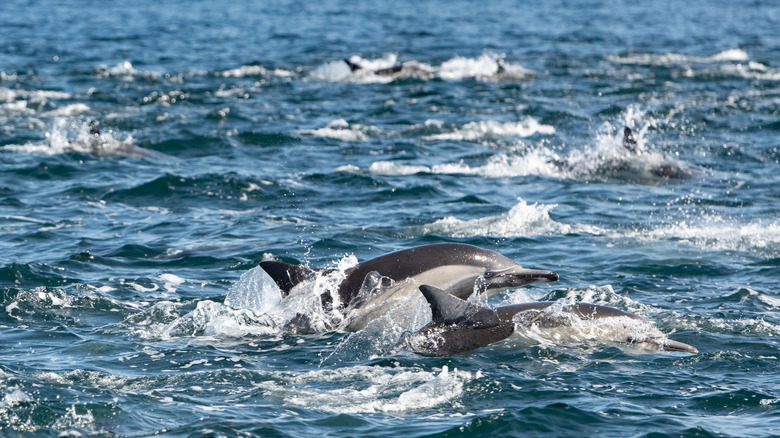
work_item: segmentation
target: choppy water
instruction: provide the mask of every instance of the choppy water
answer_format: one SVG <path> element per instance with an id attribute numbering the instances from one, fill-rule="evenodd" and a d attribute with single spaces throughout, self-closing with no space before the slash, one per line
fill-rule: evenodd
<path id="1" fill-rule="evenodd" d="M 771 436 L 780 431 L 780 296 L 777 285 L 780 278 L 780 8 L 776 2 L 436 2 L 255 2 L 74 2 L 5 0 L 0 15 L 0 344 L 0 434 L 13 436 L 102 435 L 139 436 L 446 436 L 455 435 L 636 436 Z M 647 353 L 604 341 L 591 328 L 556 334 L 520 333 L 511 341 L 448 358 L 384 353 L 404 328 L 382 321 L 354 334 L 337 331 L 297 336 L 278 330 L 262 310 L 254 267 L 266 258 L 341 268 L 398 249 L 451 240 L 493 249 L 525 265 L 558 271 L 561 281 L 504 293 L 493 304 L 543 299 L 595 302 L 638 313 L 671 338 L 697 346 L 699 355 Z M 343 58 L 374 70 L 404 63 L 407 72 L 392 78 L 349 70 Z M 632 156 L 620 144 L 624 125 L 637 132 L 639 152 Z M 411 307 L 394 315 L 399 325 L 426 316 Z"/>

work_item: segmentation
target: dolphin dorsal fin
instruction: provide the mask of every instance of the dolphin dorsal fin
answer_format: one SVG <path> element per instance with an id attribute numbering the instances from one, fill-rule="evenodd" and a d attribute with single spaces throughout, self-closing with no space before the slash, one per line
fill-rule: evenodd
<path id="1" fill-rule="evenodd" d="M 638 144 L 634 136 L 633 132 L 627 125 L 624 129 L 624 135 L 622 143 L 623 147 L 630 152 L 635 153 L 638 151 Z"/>
<path id="2" fill-rule="evenodd" d="M 344 61 L 349 67 L 352 73 L 363 69 L 363 67 L 356 63 L 352 62 L 348 59 L 344 59 Z"/>
<path id="3" fill-rule="evenodd" d="M 463 320 L 469 316 L 475 314 L 480 308 L 473 304 L 456 297 L 438 288 L 427 285 L 421 285 L 419 288 L 431 307 L 433 322 L 443 324 L 452 324 Z"/>
<path id="4" fill-rule="evenodd" d="M 260 267 L 272 278 L 282 291 L 283 296 L 287 296 L 292 288 L 301 282 L 310 278 L 315 274 L 315 270 L 303 265 L 295 265 L 282 262 L 272 261 L 264 261 L 260 263 Z"/>

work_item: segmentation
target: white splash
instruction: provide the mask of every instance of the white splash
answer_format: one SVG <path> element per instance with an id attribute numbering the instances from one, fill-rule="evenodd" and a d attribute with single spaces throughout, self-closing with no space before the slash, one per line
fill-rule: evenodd
<path id="1" fill-rule="evenodd" d="M 499 66 L 495 57 L 484 54 L 477 58 L 470 58 L 457 56 L 443 63 L 440 68 L 440 76 L 445 79 L 449 79 L 454 80 L 466 78 L 482 78 L 494 75 L 498 73 Z"/>
<path id="2" fill-rule="evenodd" d="M 202 336 L 223 338 L 228 337 L 240 338 L 246 336 L 266 336 L 279 334 L 279 330 L 272 319 L 266 315 L 258 315 L 248 309 L 234 309 L 225 305 L 208 300 L 198 301 L 194 310 L 168 324 L 162 331 L 162 338 L 189 336 Z"/>
<path id="3" fill-rule="evenodd" d="M 240 279 L 230 287 L 224 301 L 225 305 L 235 309 L 247 309 L 259 314 L 267 313 L 279 305 L 282 299 L 281 291 L 274 281 L 261 267 L 257 266 L 241 275 Z"/>
<path id="4" fill-rule="evenodd" d="M 289 331 L 295 332 L 300 331 L 323 333 L 339 327 L 344 319 L 338 293 L 338 286 L 344 279 L 348 270 L 358 263 L 354 255 L 347 255 L 338 261 L 333 269 L 317 272 L 311 280 L 304 281 L 292 288 L 287 296 L 282 299 L 281 292 L 278 287 L 262 268 L 257 267 L 243 274 L 237 283 L 230 288 L 223 304 L 208 300 L 198 301 L 194 310 L 168 323 L 160 330 L 163 338 L 187 336 L 241 337 L 249 335 L 256 336 L 270 336 Z M 323 306 L 322 297 L 325 293 L 330 297 L 332 305 L 327 308 Z"/>
<path id="5" fill-rule="evenodd" d="M 309 74 L 308 79 L 313 80 L 327 82 L 339 82 L 348 80 L 352 75 L 350 68 L 344 61 L 332 61 L 316 68 Z"/>
<path id="6" fill-rule="evenodd" d="M 540 235 L 557 235 L 584 232 L 594 234 L 602 234 L 602 230 L 596 227 L 581 224 L 571 225 L 558 222 L 552 219 L 548 213 L 557 205 L 553 204 L 527 204 L 523 199 L 518 199 L 518 203 L 506 214 L 467 220 L 462 220 L 451 216 L 437 220 L 433 223 L 423 226 L 421 232 L 425 234 L 442 234 L 457 237 L 488 236 L 501 237 L 533 236 Z"/>

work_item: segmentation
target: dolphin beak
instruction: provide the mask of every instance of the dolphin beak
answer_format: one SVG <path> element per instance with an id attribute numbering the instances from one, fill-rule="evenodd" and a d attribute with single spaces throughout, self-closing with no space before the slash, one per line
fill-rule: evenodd
<path id="1" fill-rule="evenodd" d="M 518 287 L 529 284 L 558 281 L 559 275 L 554 272 L 545 270 L 527 269 L 519 265 L 498 271 L 487 271 L 483 276 L 485 283 L 486 290 L 499 289 L 506 289 Z"/>
<path id="2" fill-rule="evenodd" d="M 661 346 L 662 350 L 666 351 L 675 352 L 681 352 L 694 354 L 698 354 L 698 349 L 688 344 L 680 342 L 666 339 Z"/>

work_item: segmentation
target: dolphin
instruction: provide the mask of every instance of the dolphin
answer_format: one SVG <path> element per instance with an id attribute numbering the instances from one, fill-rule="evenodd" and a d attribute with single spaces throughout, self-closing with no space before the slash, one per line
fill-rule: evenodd
<path id="1" fill-rule="evenodd" d="M 117 141 L 110 135 L 103 135 L 100 130 L 96 121 L 89 124 L 89 134 L 87 139 L 79 139 L 72 142 L 64 148 L 66 153 L 85 153 L 90 154 L 96 157 L 111 156 L 116 156 L 132 158 L 154 158 L 152 159 L 171 158 L 167 155 L 157 151 L 136 146 L 127 141 Z"/>
<path id="2" fill-rule="evenodd" d="M 694 174 L 687 166 L 672 159 L 649 154 L 637 140 L 633 131 L 626 125 L 623 130 L 622 151 L 613 156 L 600 153 L 594 157 L 596 168 L 591 170 L 597 173 L 617 176 L 624 175 L 633 178 L 640 177 L 651 178 L 672 179 L 676 180 L 689 178 Z M 551 159 L 546 161 L 560 170 L 572 172 L 579 168 L 579 160 L 571 160 L 564 157 Z"/>
<path id="3" fill-rule="evenodd" d="M 419 289 L 431 307 L 432 321 L 413 335 L 406 341 L 413 351 L 423 354 L 438 355 L 450 355 L 470 351 L 506 339 L 514 333 L 516 323 L 535 323 L 552 327 L 563 325 L 567 322 L 545 317 L 542 311 L 556 302 L 536 302 L 510 305 L 493 309 L 477 305 L 454 296 L 438 288 L 428 285 L 421 285 Z M 643 320 L 640 316 L 609 307 L 586 303 L 578 303 L 562 307 L 562 311 L 582 320 L 622 317 L 637 320 Z M 693 346 L 664 338 L 641 339 L 626 338 L 627 342 L 637 344 L 647 344 L 662 351 L 681 352 L 696 354 L 698 350 Z"/>
<path id="4" fill-rule="evenodd" d="M 422 246 L 390 253 L 361 263 L 345 272 L 345 276 L 335 291 L 326 291 L 321 298 L 324 308 L 335 307 L 350 318 L 346 330 L 359 330 L 372 320 L 400 304 L 417 292 L 419 285 L 426 284 L 441 288 L 460 298 L 468 298 L 477 289 L 489 296 L 501 291 L 534 283 L 558 281 L 558 274 L 551 271 L 525 268 L 513 260 L 493 251 L 466 244 L 454 243 L 443 243 Z M 329 270 L 317 270 L 304 265 L 296 265 L 274 261 L 264 261 L 259 265 L 276 282 L 285 298 L 298 285 L 315 279 Z M 333 292 L 337 294 L 337 305 L 333 306 Z"/>
<path id="5" fill-rule="evenodd" d="M 399 65 L 396 65 L 386 68 L 379 69 L 375 70 L 371 70 L 371 73 L 381 76 L 395 76 L 400 74 L 404 68 L 403 64 Z M 360 71 L 365 71 L 366 69 L 362 66 L 345 58 L 344 61 L 347 64 L 353 74 L 354 73 Z"/>
<path id="6" fill-rule="evenodd" d="M 346 63 L 352 73 L 356 73 L 369 72 L 375 75 L 394 78 L 399 77 L 408 77 L 429 78 L 434 75 L 435 71 L 433 71 L 418 67 L 411 63 L 394 65 L 384 68 L 371 70 L 349 59 L 342 60 Z M 517 76 L 510 73 L 507 68 L 501 60 L 496 60 L 496 72 L 489 76 L 498 79 L 512 79 Z M 481 77 L 472 77 L 478 79 Z"/>

